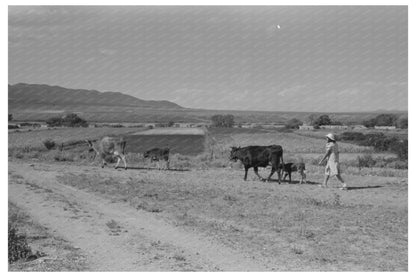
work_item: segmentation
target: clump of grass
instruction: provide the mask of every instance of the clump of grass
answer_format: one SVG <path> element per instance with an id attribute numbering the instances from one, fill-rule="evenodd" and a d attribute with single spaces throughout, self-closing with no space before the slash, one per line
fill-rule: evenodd
<path id="1" fill-rule="evenodd" d="M 371 154 L 366 154 L 363 156 L 358 156 L 357 158 L 358 162 L 358 166 L 359 168 L 366 167 L 371 168 L 376 165 L 377 161 L 373 158 Z"/>
<path id="2" fill-rule="evenodd" d="M 18 229 L 14 225 L 9 223 L 8 226 L 8 260 L 9 264 L 16 262 L 20 260 L 29 261 L 34 260 L 40 257 L 45 256 L 45 254 L 38 251 L 37 250 L 34 254 L 27 242 L 26 235 L 24 234 L 18 234 Z"/>
<path id="3" fill-rule="evenodd" d="M 172 258 L 177 261 L 186 261 L 186 259 L 183 255 L 177 254 L 175 254 Z"/>
<path id="4" fill-rule="evenodd" d="M 43 145 L 49 150 L 53 149 L 56 145 L 55 141 L 54 141 L 51 139 L 47 139 L 43 141 Z"/>
<path id="5" fill-rule="evenodd" d="M 292 245 L 292 250 L 295 254 L 300 255 L 304 253 L 304 250 L 298 246 L 294 245 L 293 247 Z"/>
<path id="6" fill-rule="evenodd" d="M 57 161 L 63 162 L 65 161 L 69 161 L 73 162 L 75 159 L 74 155 L 73 153 L 61 152 L 57 152 L 54 156 L 54 160 Z"/>
<path id="7" fill-rule="evenodd" d="M 19 235 L 18 232 L 17 228 L 16 228 L 10 224 L 8 226 L 8 262 L 11 263 L 15 262 L 19 260 L 25 260 L 32 255 L 32 251 L 27 242 L 26 237 L 25 235 Z"/>

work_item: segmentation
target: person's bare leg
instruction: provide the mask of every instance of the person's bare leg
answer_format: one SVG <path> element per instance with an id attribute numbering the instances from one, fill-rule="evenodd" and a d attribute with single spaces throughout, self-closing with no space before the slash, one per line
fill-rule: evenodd
<path id="1" fill-rule="evenodd" d="M 338 174 L 336 176 L 338 180 L 342 183 L 344 183 L 344 181 L 341 176 L 342 175 Z"/>
<path id="2" fill-rule="evenodd" d="M 347 190 L 348 188 L 346 184 L 340 174 L 337 174 L 336 176 L 338 180 L 342 183 L 342 187 L 339 189 L 343 190 Z"/>
<path id="3" fill-rule="evenodd" d="M 329 175 L 325 175 L 323 185 L 322 183 L 321 187 L 327 187 L 328 185 L 327 184 L 330 176 Z"/>

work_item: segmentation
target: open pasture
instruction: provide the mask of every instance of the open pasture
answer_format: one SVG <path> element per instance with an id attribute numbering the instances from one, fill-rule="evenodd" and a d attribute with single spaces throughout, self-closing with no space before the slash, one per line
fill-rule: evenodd
<path id="1" fill-rule="evenodd" d="M 94 140 L 106 136 L 116 136 L 139 131 L 144 128 L 114 128 L 104 127 L 102 128 L 62 128 L 43 130 L 35 130 L 28 132 L 12 132 L 8 134 L 8 148 L 21 147 L 32 147 L 34 148 L 43 147 L 43 141 L 47 139 L 51 139 L 58 143 L 62 143 L 81 140 L 89 139 Z"/>
<path id="2" fill-rule="evenodd" d="M 226 169 L 214 169 L 182 173 L 172 172 L 146 171 L 142 172 L 105 170 L 101 172 L 85 172 L 77 174 L 77 168 L 59 176 L 58 181 L 90 193 L 101 195 L 115 202 L 126 202 L 137 209 L 153 213 L 176 226 L 214 238 L 226 245 L 265 261 L 272 270 L 306 271 L 310 270 L 383 271 L 402 271 L 407 269 L 407 178 L 368 177 L 348 176 L 348 180 L 355 188 L 347 192 L 342 192 L 335 188 L 329 189 L 320 189 L 316 185 L 321 179 L 321 174 L 309 174 L 308 184 L 302 185 L 284 183 L 279 185 L 275 182 L 267 183 L 259 182 L 251 175 L 248 182 L 242 181 L 242 171 Z M 260 174 L 267 173 L 262 170 Z"/>
<path id="3" fill-rule="evenodd" d="M 47 163 L 37 162 L 34 170 L 27 165 L 25 158 L 8 162 L 17 173 L 23 175 L 21 182 L 35 173 L 42 177 L 37 180 L 31 178 L 31 186 L 42 186 L 45 173 L 58 183 L 57 187 L 64 185 L 89 194 L 105 198 L 113 203 L 127 203 L 133 210 L 146 213 L 182 230 L 202 235 L 231 248 L 265 262 L 269 270 L 294 271 L 327 270 L 364 271 L 406 271 L 408 267 L 408 227 L 408 187 L 407 170 L 380 168 L 359 169 L 351 163 L 358 155 L 365 154 L 392 156 L 388 153 L 373 153 L 372 147 L 365 147 L 340 142 L 341 171 L 351 190 L 338 191 L 336 180 L 330 179 L 330 189 L 322 189 L 318 187 L 323 177 L 323 168 L 314 162 L 323 155 L 325 148 L 325 139 L 304 136 L 294 133 L 284 133 L 270 130 L 208 129 L 207 135 L 173 134 L 141 134 L 138 129 L 108 128 L 106 133 L 126 137 L 128 158 L 154 147 L 170 147 L 173 152 L 171 167 L 192 169 L 186 172 L 149 170 L 115 170 L 111 168 L 101 169 L 97 164 L 85 159 L 65 160 L 48 159 Z M 252 170 L 249 171 L 247 183 L 243 181 L 243 172 L 238 163 L 229 162 L 229 146 L 280 144 L 284 149 L 285 162 L 305 160 L 307 171 L 307 183 L 303 185 L 295 184 L 300 178 L 295 172 L 292 176 L 293 185 L 285 182 L 279 185 L 275 179 L 268 183 L 258 181 Z M 33 139 L 25 133 L 9 133 L 15 141 L 13 145 L 23 146 L 33 143 L 37 145 L 47 138 L 64 141 L 100 137 L 104 134 L 105 128 L 82 128 L 41 131 L 37 139 Z M 271 169 L 267 168 L 259 171 L 260 175 L 267 176 Z M 133 158 L 129 165 L 135 165 Z M 95 239 L 91 233 L 90 241 Z M 71 153 L 69 148 L 64 153 Z"/>
<path id="4" fill-rule="evenodd" d="M 322 138 L 308 137 L 293 133 L 287 133 L 275 131 L 247 132 L 224 133 L 215 131 L 209 133 L 218 143 L 223 149 L 228 149 L 233 146 L 264 145 L 268 145 L 277 144 L 282 146 L 284 150 L 284 154 L 289 153 L 293 154 L 298 153 L 324 153 L 326 141 L 324 135 Z M 371 147 L 360 146 L 348 143 L 339 142 L 339 151 L 345 153 L 362 153 L 371 152 Z"/>
<path id="5" fill-rule="evenodd" d="M 155 147 L 162 148 L 166 147 L 170 148 L 170 154 L 178 153 L 182 155 L 187 155 L 192 156 L 200 154 L 204 151 L 205 136 L 201 135 L 157 135 L 128 135 L 124 136 L 127 143 L 126 148 L 126 152 L 131 153 L 142 153 Z"/>

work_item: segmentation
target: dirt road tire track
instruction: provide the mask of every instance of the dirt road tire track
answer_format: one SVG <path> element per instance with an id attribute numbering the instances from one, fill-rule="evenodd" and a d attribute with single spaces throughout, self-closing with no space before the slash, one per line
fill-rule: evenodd
<path id="1" fill-rule="evenodd" d="M 90 262 L 90 271 L 159 271 L 182 270 L 212 271 L 216 270 L 231 271 L 264 271 L 269 269 L 262 262 L 221 244 L 213 239 L 185 231 L 179 227 L 175 227 L 147 212 L 137 210 L 125 203 L 113 203 L 106 199 L 59 183 L 56 178 L 59 174 L 59 170 L 54 170 L 50 164 L 44 170 L 24 164 L 9 162 L 9 173 L 22 176 L 23 180 L 17 181 L 10 177 L 9 182 L 9 200 L 24 209 L 37 221 L 84 251 Z M 109 229 L 109 222 L 118 223 L 116 230 Z"/>

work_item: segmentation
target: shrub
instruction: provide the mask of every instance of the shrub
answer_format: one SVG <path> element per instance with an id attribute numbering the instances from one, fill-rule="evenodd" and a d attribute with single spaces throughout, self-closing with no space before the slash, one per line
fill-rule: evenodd
<path id="1" fill-rule="evenodd" d="M 299 126 L 303 124 L 304 123 L 296 118 L 293 118 L 289 120 L 285 125 L 286 128 L 291 129 L 299 129 Z"/>
<path id="2" fill-rule="evenodd" d="M 358 156 L 357 161 L 358 159 L 358 166 L 361 170 L 362 167 L 369 167 L 369 168 L 373 167 L 376 163 L 377 161 L 369 154 L 367 154 L 363 156 Z"/>
<path id="3" fill-rule="evenodd" d="M 408 162 L 406 161 L 395 160 L 395 161 L 387 163 L 386 166 L 386 167 L 390 168 L 399 169 L 408 169 Z"/>
<path id="4" fill-rule="evenodd" d="M 408 118 L 399 118 L 401 119 L 397 120 L 396 127 L 403 129 L 408 129 Z"/>
<path id="5" fill-rule="evenodd" d="M 390 150 L 393 152 L 398 155 L 399 160 L 407 160 L 408 158 L 408 140 L 406 139 L 404 140 L 395 142 L 395 143 L 390 146 Z"/>
<path id="6" fill-rule="evenodd" d="M 55 153 L 54 158 L 55 161 L 61 161 L 61 162 L 65 161 L 69 161 L 73 162 L 75 159 L 74 154 L 72 153 L 62 152 L 58 151 L 60 152 Z"/>
<path id="7" fill-rule="evenodd" d="M 363 133 L 359 132 L 343 132 L 340 137 L 341 140 L 346 141 L 361 141 L 365 140 L 366 136 Z"/>
<path id="8" fill-rule="evenodd" d="M 87 121 L 79 117 L 77 114 L 72 113 L 70 114 L 64 115 L 60 117 L 53 117 L 46 120 L 48 127 L 57 127 L 61 126 L 70 127 L 88 127 L 88 125 Z"/>
<path id="9" fill-rule="evenodd" d="M 53 140 L 49 139 L 47 139 L 43 141 L 44 146 L 49 150 L 50 150 L 56 146 L 56 144 Z"/>
<path id="10" fill-rule="evenodd" d="M 26 260 L 27 259 L 31 256 L 33 255 L 31 248 L 28 246 L 26 238 L 24 235 L 19 235 L 18 232 L 17 228 L 13 227 L 10 223 L 8 226 L 8 262 L 11 263 L 15 262 L 22 259 Z"/>
<path id="11" fill-rule="evenodd" d="M 233 127 L 235 123 L 234 120 L 234 116 L 230 114 L 224 115 L 217 114 L 217 115 L 212 116 L 211 119 L 212 122 L 214 127 L 232 128 Z"/>
<path id="12" fill-rule="evenodd" d="M 332 123 L 332 122 L 329 116 L 325 114 L 324 114 L 322 115 L 321 115 L 315 120 L 313 125 L 315 126 L 315 125 L 319 126 L 324 125 L 331 125 Z"/>

